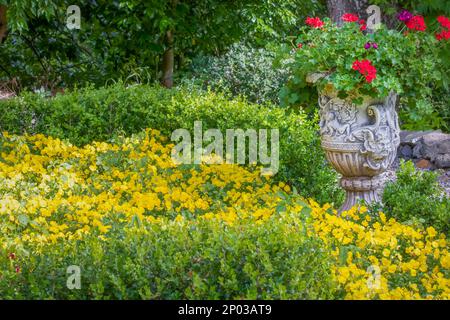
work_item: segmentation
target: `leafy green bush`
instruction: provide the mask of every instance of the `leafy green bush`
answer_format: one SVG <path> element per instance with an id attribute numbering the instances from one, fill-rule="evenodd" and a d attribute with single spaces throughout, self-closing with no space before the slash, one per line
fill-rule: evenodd
<path id="1" fill-rule="evenodd" d="M 294 95 L 300 103 L 309 97 L 309 90 L 308 75 L 315 72 L 321 72 L 323 76 L 313 84 L 320 89 L 329 84 L 338 90 L 341 96 L 351 98 L 356 102 L 361 101 L 362 96 L 383 97 L 393 91 L 408 99 L 407 104 L 413 108 L 417 102 L 429 98 L 432 94 L 432 89 L 426 85 L 431 82 L 441 82 L 448 77 L 441 72 L 440 65 L 444 63 L 439 57 L 438 41 L 434 38 L 434 34 L 415 32 L 409 32 L 406 36 L 402 33 L 382 27 L 375 32 L 366 34 L 360 31 L 361 26 L 356 22 L 348 22 L 339 27 L 326 18 L 321 23 L 323 27 L 309 26 L 302 27 L 297 43 L 302 47 L 295 51 L 294 60 L 290 68 L 292 74 L 290 81 L 291 90 L 286 98 L 291 99 Z M 371 43 L 377 44 L 375 48 L 371 47 Z M 355 70 L 363 70 L 360 74 Z"/>
<path id="2" fill-rule="evenodd" d="M 327 163 L 320 145 L 320 140 L 317 131 L 317 121 L 308 120 L 305 114 L 301 112 L 294 113 L 278 108 L 271 108 L 246 102 L 242 97 L 231 100 L 224 94 L 204 91 L 196 89 L 189 90 L 182 88 L 168 90 L 157 86 L 137 85 L 126 88 L 119 83 L 112 86 L 99 89 L 88 88 L 71 92 L 48 99 L 35 94 L 25 94 L 20 97 L 0 102 L 0 130 L 18 134 L 25 133 L 40 133 L 68 140 L 77 145 L 82 145 L 93 141 L 107 140 L 121 134 L 129 135 L 138 132 L 147 127 L 157 129 L 169 137 L 175 129 L 184 128 L 193 131 L 194 121 L 202 121 L 203 129 L 218 128 L 224 133 L 229 128 L 253 129 L 278 128 L 280 135 L 280 163 L 277 178 L 295 185 L 300 193 L 307 197 L 313 196 L 320 202 L 334 202 L 337 206 L 342 200 L 343 196 L 336 183 L 337 177 L 335 173 Z"/>
<path id="3" fill-rule="evenodd" d="M 251 43 L 261 45 L 269 41 L 281 41 L 295 30 L 300 22 L 311 12 L 325 12 L 325 4 L 321 1 L 285 0 L 259 0 L 237 1 L 208 0 L 198 1 L 125 0 L 115 1 L 83 1 L 79 3 L 82 19 L 81 30 L 68 29 L 66 25 L 68 2 L 59 0 L 46 0 L 37 9 L 35 0 L 0 0 L 7 8 L 7 25 L 9 33 L 0 51 L 0 81 L 17 81 L 21 88 L 42 88 L 49 90 L 65 87 L 71 87 L 90 82 L 102 85 L 109 79 L 125 78 L 124 74 L 138 66 L 147 67 L 146 74 L 152 79 L 158 79 L 161 75 L 161 69 L 164 52 L 170 47 L 174 48 L 175 74 L 191 58 L 200 52 L 209 54 L 223 52 L 232 44 L 245 39 Z M 173 42 L 169 38 L 168 33 L 173 33 Z"/>
<path id="4" fill-rule="evenodd" d="M 436 179 L 437 174 L 430 171 L 420 171 L 416 170 L 413 163 L 410 161 L 402 163 L 400 169 L 397 173 L 397 180 L 387 185 L 384 191 L 383 199 L 386 215 L 403 222 L 420 223 L 426 226 L 432 226 L 441 232 L 448 233 L 450 225 L 450 198 L 444 195 Z"/>
<path id="5" fill-rule="evenodd" d="M 18 249 L 13 260 L 10 252 L 0 251 L 0 296 L 5 299 L 323 299 L 332 298 L 335 290 L 331 275 L 331 259 L 321 241 L 313 236 L 308 236 L 299 214 L 276 215 L 261 224 L 255 224 L 253 220 L 243 220 L 231 225 L 215 220 L 207 220 L 155 223 L 138 226 L 117 227 L 110 232 L 104 240 L 93 234 L 83 241 L 67 241 L 29 249 L 25 251 Z M 66 285 L 68 277 L 67 268 L 72 265 L 79 266 L 81 273 L 81 289 L 68 289 Z"/>
<path id="6" fill-rule="evenodd" d="M 200 56 L 194 59 L 190 68 L 192 73 L 189 80 L 185 79 L 185 83 L 193 82 L 198 83 L 205 87 L 209 86 L 213 89 L 229 92 L 235 95 L 243 95 L 250 101 L 258 103 L 279 103 L 279 92 L 287 80 L 287 68 L 282 65 L 278 67 L 274 67 L 274 62 L 276 55 L 275 50 L 260 48 L 256 48 L 243 44 L 234 44 L 226 54 L 217 57 L 213 56 Z"/>
<path id="7" fill-rule="evenodd" d="M 375 32 L 364 33 L 364 20 L 357 21 L 359 17 L 355 16 L 340 27 L 326 18 L 322 21 L 318 17 L 306 21 L 307 26 L 301 28 L 295 45 L 285 48 L 286 61 L 290 61 L 288 69 L 290 70 L 289 79 L 280 94 L 282 106 L 298 106 L 309 109 L 313 106 L 317 107 L 317 93 L 310 88 L 315 87 L 321 92 L 326 85 L 331 85 L 339 92 L 339 97 L 350 99 L 359 106 L 364 96 L 383 97 L 393 91 L 399 95 L 402 108 L 400 115 L 407 128 L 417 130 L 433 128 L 449 129 L 448 114 L 435 97 L 442 96 L 442 104 L 447 108 L 449 97 L 449 41 L 437 41 L 436 30 L 441 30 L 436 21 L 430 21 L 427 32 L 423 32 L 406 29 L 402 22 L 401 31 L 388 29 L 383 26 Z M 316 72 L 315 80 L 308 76 Z"/>
<path id="8" fill-rule="evenodd" d="M 439 129 L 445 132 L 450 132 L 450 108 L 448 108 L 448 102 L 450 98 L 450 88 L 447 89 L 433 89 L 433 97 L 428 101 L 421 101 L 417 103 L 416 108 L 411 108 L 405 105 L 400 111 L 401 127 L 405 130 L 423 130 L 421 131 Z"/>

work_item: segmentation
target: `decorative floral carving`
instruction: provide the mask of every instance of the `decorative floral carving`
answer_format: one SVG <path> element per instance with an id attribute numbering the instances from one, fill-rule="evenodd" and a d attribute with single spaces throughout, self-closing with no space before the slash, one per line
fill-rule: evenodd
<path id="1" fill-rule="evenodd" d="M 319 102 L 321 109 L 320 113 L 321 117 L 320 125 L 321 129 L 321 134 L 324 139 L 331 139 L 344 142 L 358 142 L 362 144 L 360 152 L 366 156 L 365 166 L 373 170 L 386 170 L 392 161 L 399 143 L 399 130 L 397 114 L 395 110 L 396 102 L 396 94 L 391 94 L 387 99 L 385 104 L 374 104 L 366 106 L 367 117 L 370 122 L 364 122 L 357 118 L 357 110 L 358 106 L 340 99 L 334 99 L 324 95 L 320 97 Z"/>
<path id="2" fill-rule="evenodd" d="M 367 114 L 373 120 L 373 124 L 364 125 L 352 132 L 347 141 L 358 141 L 363 143 L 362 153 L 366 155 L 366 161 L 365 166 L 373 170 L 386 170 L 391 164 L 395 156 L 397 148 L 399 144 L 399 132 L 398 119 L 395 108 L 396 106 L 396 96 L 392 93 L 387 99 L 385 104 L 376 104 L 367 106 Z"/>
<path id="3" fill-rule="evenodd" d="M 319 98 L 320 112 L 320 131 L 322 138 L 322 145 L 327 153 L 327 157 L 332 164 L 343 176 L 342 185 L 347 191 L 347 202 L 341 210 L 345 210 L 355 204 L 357 200 L 362 198 L 369 202 L 379 201 L 378 191 L 382 188 L 384 178 L 381 175 L 392 163 L 395 158 L 397 148 L 399 144 L 399 131 L 398 119 L 396 111 L 397 95 L 391 93 L 383 103 L 377 102 L 368 103 L 358 106 L 348 101 L 322 93 Z"/>
<path id="4" fill-rule="evenodd" d="M 320 111 L 321 119 L 320 125 L 321 129 L 321 135 L 324 136 L 336 137 L 337 136 L 347 136 L 351 134 L 352 129 L 352 125 L 356 122 L 356 118 L 357 110 L 353 104 L 341 103 L 326 96 L 321 96 L 319 99 L 319 104 L 321 107 Z"/>

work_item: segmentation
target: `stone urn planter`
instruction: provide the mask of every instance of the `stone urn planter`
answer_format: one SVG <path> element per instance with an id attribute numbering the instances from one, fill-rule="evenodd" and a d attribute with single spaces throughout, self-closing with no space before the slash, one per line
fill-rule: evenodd
<path id="1" fill-rule="evenodd" d="M 346 192 L 346 199 L 339 212 L 348 210 L 362 200 L 368 203 L 381 202 L 381 195 L 386 179 L 384 172 L 388 169 L 395 159 L 398 146 L 400 142 L 398 118 L 396 110 L 397 96 L 394 92 L 384 99 L 365 98 L 360 105 L 356 105 L 349 99 L 340 99 L 332 85 L 328 85 L 319 90 L 320 124 L 321 143 L 327 158 L 336 171 L 342 175 L 340 185 Z"/>

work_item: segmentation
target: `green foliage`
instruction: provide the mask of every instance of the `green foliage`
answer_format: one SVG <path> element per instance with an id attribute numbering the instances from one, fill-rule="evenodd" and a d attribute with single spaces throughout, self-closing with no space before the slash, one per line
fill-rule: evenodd
<path id="1" fill-rule="evenodd" d="M 0 1 L 7 5 L 8 27 L 9 34 L 0 51 L 0 81 L 12 81 L 16 84 L 15 91 L 19 91 L 23 88 L 40 89 L 51 91 L 74 84 L 83 85 L 90 82 L 97 83 L 102 83 L 111 76 L 115 66 L 116 77 L 120 77 L 122 73 L 110 58 L 114 53 L 107 54 L 107 43 L 112 43 L 106 28 L 101 35 L 100 22 L 91 20 L 96 16 L 96 12 L 90 3 L 81 7 L 81 30 L 69 30 L 66 26 L 66 8 L 73 3 L 66 1 L 47 0 L 38 2 L 26 0 L 15 1 Z M 119 56 L 115 48 L 115 53 Z"/>
<path id="2" fill-rule="evenodd" d="M 4 299 L 331 299 L 336 292 L 331 276 L 331 260 L 322 242 L 313 236 L 307 236 L 301 214 L 286 214 L 273 217 L 258 225 L 252 220 L 243 220 L 231 225 L 219 221 L 199 219 L 198 221 L 182 222 L 168 221 L 153 224 L 145 223 L 138 226 L 127 226 L 117 225 L 102 240 L 94 233 L 82 241 L 67 241 L 42 246 L 32 245 L 26 249 L 16 248 L 14 261 L 8 257 L 10 253 L 0 249 L 0 296 Z M 68 277 L 67 268 L 72 265 L 80 266 L 81 271 L 81 289 L 68 289 L 66 285 Z M 16 266 L 20 266 L 20 272 L 16 273 Z"/>
<path id="3" fill-rule="evenodd" d="M 162 54 L 172 45 L 175 53 L 175 69 L 181 69 L 188 59 L 200 53 L 207 54 L 224 52 L 231 44 L 244 39 L 261 47 L 268 40 L 281 41 L 292 32 L 307 12 L 324 12 L 323 2 L 294 0 L 285 1 L 275 0 L 229 1 L 213 0 L 193 1 L 179 0 L 155 0 L 143 1 L 131 0 L 109 1 L 86 1 L 77 4 L 81 11 L 81 30 L 69 30 L 66 26 L 66 8 L 74 3 L 64 0 L 47 0 L 38 2 L 30 0 L 0 0 L 0 4 L 6 4 L 7 8 L 9 35 L 0 52 L 0 80 L 16 80 L 23 88 L 43 88 L 50 90 L 60 87 L 69 87 L 91 83 L 103 86 L 108 79 L 123 79 L 137 70 L 143 70 L 152 82 L 160 77 Z M 165 35 L 169 30 L 174 34 L 173 44 L 168 43 Z"/>
<path id="4" fill-rule="evenodd" d="M 448 102 L 450 95 L 449 89 L 446 90 L 442 88 L 433 90 L 433 95 L 430 101 L 426 101 L 422 100 L 418 102 L 414 108 L 406 106 L 400 110 L 401 126 L 404 130 L 420 130 L 422 131 L 436 129 L 440 129 L 446 132 L 450 132 L 450 109 L 448 106 Z"/>
<path id="5" fill-rule="evenodd" d="M 63 6 L 65 1 L 61 0 L 43 0 L 38 2 L 31 0 L 1 0 L 0 3 L 4 5 L 8 8 L 7 14 L 8 20 L 8 27 L 12 32 L 17 31 L 21 32 L 30 30 L 30 27 L 27 22 L 31 19 L 40 19 L 48 21 L 55 18 L 57 16 L 59 8 Z"/>
<path id="6" fill-rule="evenodd" d="M 302 27 L 297 42 L 302 44 L 302 48 L 286 48 L 286 58 L 292 58 L 290 77 L 286 87 L 282 89 L 282 104 L 286 106 L 297 105 L 310 109 L 316 106 L 317 93 L 307 81 L 307 74 L 319 72 L 324 76 L 313 85 L 319 89 L 330 83 L 340 92 L 340 96 L 352 98 L 356 104 L 362 95 L 383 97 L 393 90 L 400 95 L 403 108 L 401 115 L 406 127 L 417 129 L 436 128 L 447 129 L 449 124 L 448 117 L 440 103 L 448 104 L 449 94 L 449 83 L 448 72 L 450 65 L 448 41 L 436 41 L 432 30 L 439 29 L 435 20 L 428 28 L 426 32 L 410 32 L 406 35 L 400 32 L 383 27 L 375 32 L 366 34 L 360 31 L 359 23 L 344 23 L 343 27 L 338 28 L 326 18 L 324 28 Z M 352 67 L 354 61 L 368 59 L 376 69 L 376 79 L 369 83 Z M 367 42 L 377 43 L 378 48 L 364 49 Z"/>
<path id="7" fill-rule="evenodd" d="M 198 83 L 205 87 L 210 87 L 215 90 L 230 92 L 233 96 L 240 95 L 244 95 L 249 101 L 259 103 L 270 103 L 279 104 L 279 91 L 284 85 L 287 79 L 287 69 L 282 65 L 275 67 L 274 64 L 277 54 L 273 49 L 265 48 L 257 48 L 241 43 L 232 46 L 226 54 L 219 56 L 200 56 L 195 58 L 190 67 L 190 79 L 183 82 L 192 83 L 190 82 Z"/>
<path id="8" fill-rule="evenodd" d="M 169 138 L 173 131 L 179 128 L 185 128 L 193 132 L 194 121 L 202 121 L 203 130 L 210 128 L 218 128 L 225 134 L 225 130 L 230 128 L 251 129 L 265 129 L 278 128 L 280 135 L 280 167 L 276 177 L 294 184 L 301 194 L 308 197 L 313 196 L 320 202 L 333 202 L 338 206 L 343 198 L 342 192 L 337 187 L 337 176 L 327 163 L 320 145 L 317 121 L 308 119 L 304 112 L 292 112 L 278 108 L 272 108 L 246 102 L 242 97 L 231 100 L 224 94 L 204 91 L 194 88 L 190 90 L 183 88 L 168 90 L 158 86 L 140 85 L 125 87 L 120 83 L 99 89 L 88 88 L 67 93 L 49 99 L 36 94 L 24 94 L 17 98 L 0 101 L 0 130 L 15 133 L 43 133 L 51 136 L 69 140 L 79 146 L 97 140 L 107 140 L 121 134 L 130 135 L 148 127 L 159 130 Z"/>
<path id="9" fill-rule="evenodd" d="M 370 4 L 379 5 L 383 14 L 390 16 L 395 16 L 401 8 L 407 9 L 414 12 L 418 14 L 424 15 L 430 19 L 434 19 L 436 17 L 440 15 L 450 15 L 450 3 L 445 1 L 435 0 L 423 0 L 419 1 L 411 0 L 398 0 L 394 1 L 388 0 L 372 0 Z"/>
<path id="10" fill-rule="evenodd" d="M 450 198 L 444 195 L 444 192 L 436 180 L 437 174 L 431 171 L 420 171 L 416 170 L 413 163 L 411 161 L 402 163 L 400 169 L 397 173 L 397 180 L 388 184 L 385 189 L 383 198 L 385 214 L 402 222 L 419 223 L 428 226 L 432 226 L 441 232 L 448 233 L 450 230 Z"/>

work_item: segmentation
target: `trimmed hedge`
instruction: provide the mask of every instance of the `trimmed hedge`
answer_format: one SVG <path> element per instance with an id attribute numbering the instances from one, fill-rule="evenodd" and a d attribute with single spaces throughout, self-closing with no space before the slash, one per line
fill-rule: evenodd
<path id="1" fill-rule="evenodd" d="M 93 234 L 82 241 L 69 241 L 16 251 L 17 257 L 13 260 L 9 259 L 10 253 L 0 249 L 0 297 L 7 299 L 330 299 L 336 295 L 336 287 L 331 277 L 331 259 L 321 241 L 313 236 L 308 236 L 299 213 L 287 213 L 271 218 L 261 224 L 255 224 L 253 220 L 244 220 L 232 225 L 215 220 L 204 220 L 185 222 L 146 223 L 142 226 L 118 227 L 112 229 L 104 240 Z M 80 267 L 80 289 L 68 289 L 67 283 L 71 274 L 67 272 L 69 266 Z"/>
<path id="2" fill-rule="evenodd" d="M 224 132 L 229 128 L 243 129 L 278 128 L 280 133 L 280 167 L 276 178 L 294 185 L 302 195 L 315 198 L 320 202 L 330 202 L 339 205 L 343 198 L 343 194 L 337 187 L 337 176 L 327 163 L 320 145 L 316 122 L 308 119 L 303 112 L 295 112 L 249 103 L 243 98 L 230 99 L 224 94 L 193 88 L 180 88 L 169 90 L 157 86 L 145 85 L 136 85 L 125 87 L 121 82 L 111 86 L 98 89 L 88 88 L 71 92 L 51 98 L 42 97 L 36 94 L 27 93 L 17 98 L 0 101 L 0 130 L 18 134 L 32 133 L 40 133 L 68 140 L 77 145 L 81 145 L 96 141 L 108 140 L 122 134 L 129 135 L 148 127 L 157 129 L 169 137 L 175 129 L 184 128 L 193 131 L 194 121 L 202 121 L 204 130 L 211 128 L 219 128 Z"/>

